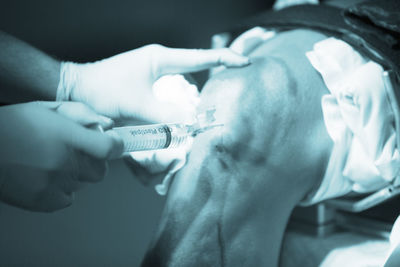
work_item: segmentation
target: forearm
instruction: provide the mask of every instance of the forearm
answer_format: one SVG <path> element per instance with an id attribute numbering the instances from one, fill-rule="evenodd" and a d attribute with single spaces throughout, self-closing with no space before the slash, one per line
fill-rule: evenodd
<path id="1" fill-rule="evenodd" d="M 36 100 L 55 100 L 57 87 L 59 79 L 60 62 L 41 51 L 20 40 L 0 31 L 0 102 L 10 103 L 23 101 Z"/>

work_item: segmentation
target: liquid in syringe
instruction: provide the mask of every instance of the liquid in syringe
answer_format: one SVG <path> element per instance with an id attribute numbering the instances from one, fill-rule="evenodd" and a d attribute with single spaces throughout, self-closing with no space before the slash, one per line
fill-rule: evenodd
<path id="1" fill-rule="evenodd" d="M 197 122 L 192 125 L 178 123 L 164 124 L 157 124 L 134 126 L 115 127 L 112 130 L 116 132 L 122 139 L 124 143 L 124 152 L 129 152 L 151 150 L 173 148 L 183 146 L 192 138 L 198 134 L 213 128 L 223 126 L 222 124 L 211 125 L 215 120 L 214 115 L 215 109 L 211 109 L 197 116 Z"/>

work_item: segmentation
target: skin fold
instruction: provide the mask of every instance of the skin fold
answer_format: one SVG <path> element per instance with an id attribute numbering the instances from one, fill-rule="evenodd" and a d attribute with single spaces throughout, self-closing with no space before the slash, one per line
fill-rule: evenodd
<path id="1" fill-rule="evenodd" d="M 283 234 L 291 211 L 306 195 L 317 188 L 324 173 L 331 150 L 332 144 L 324 126 L 320 102 L 322 95 L 329 93 L 322 80 L 306 59 L 305 52 L 310 51 L 314 43 L 326 38 L 323 34 L 306 30 L 297 30 L 281 33 L 275 38 L 262 44 L 250 53 L 252 64 L 246 68 L 224 70 L 211 77 L 202 90 L 200 111 L 215 106 L 217 123 L 224 123 L 224 128 L 217 128 L 196 137 L 187 165 L 177 173 L 172 184 L 157 232 L 141 266 L 277 266 Z"/>

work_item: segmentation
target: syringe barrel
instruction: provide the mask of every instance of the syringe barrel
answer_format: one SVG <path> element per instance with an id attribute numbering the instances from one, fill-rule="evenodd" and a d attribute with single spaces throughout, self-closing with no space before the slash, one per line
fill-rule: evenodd
<path id="1" fill-rule="evenodd" d="M 154 124 L 152 125 L 130 126 L 113 128 L 114 131 L 121 137 L 124 142 L 124 152 L 129 152 L 161 149 L 178 147 L 185 144 L 190 136 L 191 136 L 186 125 L 182 124 Z"/>

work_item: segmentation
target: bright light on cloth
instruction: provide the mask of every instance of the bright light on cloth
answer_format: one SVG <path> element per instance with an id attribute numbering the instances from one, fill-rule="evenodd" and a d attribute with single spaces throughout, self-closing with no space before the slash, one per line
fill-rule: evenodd
<path id="1" fill-rule="evenodd" d="M 326 128 L 334 143 L 333 149 L 325 175 L 319 188 L 316 192 L 309 195 L 301 204 L 309 205 L 326 199 L 344 195 L 352 191 L 363 193 L 377 190 L 385 186 L 397 176 L 399 171 L 399 153 L 395 128 L 394 112 L 390 103 L 391 95 L 387 93 L 382 78 L 383 67 L 364 58 L 348 44 L 335 38 L 330 38 L 314 44 L 314 50 L 306 54 L 315 69 L 322 75 L 323 79 L 331 94 L 323 97 L 321 101 Z M 243 33 L 232 43 L 230 48 L 239 53 L 248 53 L 261 42 L 267 41 L 275 36 L 275 32 L 259 27 L 255 27 Z"/>
<path id="2" fill-rule="evenodd" d="M 278 10 L 292 6 L 296 5 L 309 4 L 319 4 L 319 0 L 278 0 L 274 2 L 273 8 L 274 10 Z"/>
<path id="3" fill-rule="evenodd" d="M 185 165 L 187 155 L 191 148 L 193 140 L 189 140 L 183 147 L 157 150 L 132 152 L 130 153 L 131 157 L 141 165 L 147 169 L 150 173 L 155 174 L 168 171 L 161 184 L 155 186 L 155 190 L 161 195 L 165 195 L 167 192 L 170 184 L 175 173 Z M 167 75 L 162 77 L 153 84 L 153 92 L 156 98 L 161 102 L 170 103 L 182 108 L 182 110 L 192 110 L 194 115 L 196 108 L 200 101 L 198 90 L 196 86 L 190 83 L 181 75 Z M 195 121 L 188 121 L 183 123 L 192 123 Z"/>
<path id="4" fill-rule="evenodd" d="M 398 146 L 396 137 L 394 113 L 391 107 L 390 96 L 386 91 L 382 77 L 383 69 L 379 64 L 364 58 L 348 44 L 335 38 L 329 38 L 315 44 L 313 51 L 305 53 L 311 64 L 321 75 L 331 94 L 323 96 L 321 103 L 326 128 L 334 143 L 328 166 L 319 189 L 305 200 L 302 204 L 312 204 L 327 199 L 343 195 L 352 191 L 361 193 L 374 191 L 385 186 L 395 178 L 399 172 L 400 162 Z"/>

